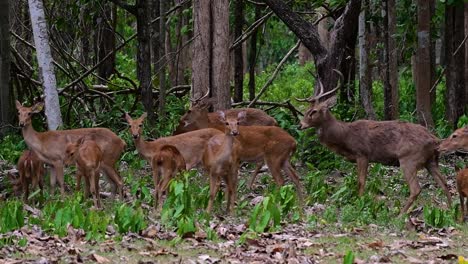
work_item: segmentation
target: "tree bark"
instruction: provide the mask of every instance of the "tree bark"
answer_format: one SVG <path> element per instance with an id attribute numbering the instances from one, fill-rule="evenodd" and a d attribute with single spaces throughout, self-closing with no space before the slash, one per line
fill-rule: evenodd
<path id="1" fill-rule="evenodd" d="M 153 75 L 158 75 L 160 66 L 159 59 L 160 59 L 159 54 L 160 46 L 159 37 L 160 31 L 159 33 L 160 27 L 160 20 L 158 20 L 153 23 L 152 24 L 152 37 L 151 41 L 152 45 L 152 53 Z M 160 10 L 159 12 L 160 5 L 159 0 L 153 0 L 152 5 L 152 21 L 160 16 Z"/>
<path id="2" fill-rule="evenodd" d="M 103 8 L 102 12 L 97 19 L 97 33 L 95 39 L 97 43 L 97 61 L 101 61 L 106 55 L 112 52 L 115 48 L 116 43 L 113 25 L 115 25 L 116 21 L 116 6 L 109 3 L 102 3 Z M 107 80 L 115 71 L 115 53 L 111 53 L 113 54 L 107 58 L 104 63 L 103 63 L 98 67 L 97 72 L 98 76 L 102 78 Z"/>
<path id="3" fill-rule="evenodd" d="M 0 4 L 0 139 L 8 130 L 2 126 L 8 124 L 13 124 L 12 116 L 12 107 L 13 105 L 10 94 L 10 41 L 9 37 L 10 35 L 9 31 L 10 27 L 9 14 L 9 1 L 1 1 Z"/>
<path id="4" fill-rule="evenodd" d="M 50 48 L 48 32 L 47 27 L 42 0 L 28 0 L 35 45 L 36 49 L 38 63 L 44 88 L 45 102 L 45 113 L 47 117 L 48 128 L 51 130 L 55 130 L 62 125 L 62 120 L 60 111 L 60 107 L 57 89 L 56 88 L 56 81 L 53 63 L 53 60 Z"/>
<path id="5" fill-rule="evenodd" d="M 434 127 L 431 111 L 431 98 L 430 94 L 431 84 L 431 61 L 430 57 L 431 53 L 430 46 L 431 43 L 430 38 L 430 25 L 431 19 L 429 2 L 425 0 L 418 0 L 417 11 L 417 16 L 418 20 L 417 25 L 417 33 L 418 43 L 416 55 L 417 75 L 416 100 L 418 121 L 421 125 L 432 128 Z"/>
<path id="6" fill-rule="evenodd" d="M 359 66 L 360 89 L 360 98 L 368 119 L 375 120 L 376 118 L 375 112 L 372 103 L 372 78 L 369 63 L 369 28 L 367 24 L 366 15 L 366 8 L 368 11 L 368 1 L 366 0 L 364 2 L 364 6 L 359 16 L 359 49 L 360 53 L 359 60 L 360 68 Z"/>
<path id="7" fill-rule="evenodd" d="M 234 102 L 241 102 L 243 99 L 243 86 L 244 70 L 243 49 L 243 45 L 238 45 L 234 50 Z M 244 0 L 236 0 L 236 4 L 234 13 L 235 23 L 234 30 L 234 34 L 235 40 L 242 35 L 243 22 L 244 18 Z"/>
<path id="8" fill-rule="evenodd" d="M 224 110 L 230 108 L 231 102 L 229 80 L 229 64 L 229 47 L 230 43 L 229 32 L 229 0 L 216 0 L 212 2 L 213 20 L 212 18 L 213 35 L 212 74 L 211 78 L 213 97 L 217 99 L 214 105 L 214 110 Z"/>
<path id="9" fill-rule="evenodd" d="M 255 81 L 255 73 L 257 54 L 257 29 L 255 29 L 252 33 L 251 37 L 250 38 L 250 50 L 248 58 L 249 68 L 249 84 L 248 82 L 249 90 L 249 101 L 250 101 L 254 100 L 255 96 L 255 90 L 256 86 Z M 259 18 L 260 20 L 261 14 L 261 10 L 259 6 L 255 6 L 255 16 L 254 21 L 258 21 Z"/>
<path id="10" fill-rule="evenodd" d="M 193 12 L 194 34 L 195 38 L 193 43 L 192 72 L 192 98 L 199 98 L 203 96 L 211 86 L 210 78 L 211 74 L 211 45 L 212 41 L 211 34 L 211 22 L 210 1 L 204 0 L 193 0 Z"/>
<path id="11" fill-rule="evenodd" d="M 141 99 L 145 110 L 148 114 L 148 121 L 153 125 L 155 121 L 155 117 L 153 109 L 153 98 L 151 76 L 151 61 L 150 30 L 149 21 L 150 15 L 149 0 L 137 0 L 136 3 L 137 35 L 138 44 L 137 55 L 137 74 L 140 84 Z"/>
<path id="12" fill-rule="evenodd" d="M 159 78 L 160 89 L 159 90 L 159 116 L 161 120 L 165 117 L 165 110 L 166 88 L 166 75 L 165 66 L 166 58 L 165 60 L 166 52 L 165 48 L 166 36 L 166 15 L 165 17 L 166 9 L 166 0 L 161 0 L 159 9 L 160 13 L 160 17 L 159 42 L 160 42 L 159 47 L 160 47 L 159 54 L 160 61 Z"/>

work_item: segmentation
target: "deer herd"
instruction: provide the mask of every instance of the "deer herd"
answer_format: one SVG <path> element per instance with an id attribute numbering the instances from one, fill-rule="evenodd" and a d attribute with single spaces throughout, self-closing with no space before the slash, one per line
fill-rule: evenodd
<path id="1" fill-rule="evenodd" d="M 276 184 L 280 186 L 285 183 L 282 171 L 296 187 L 299 201 L 303 204 L 304 194 L 300 179 L 290 160 L 296 149 L 296 141 L 290 134 L 278 126 L 276 120 L 261 110 L 249 108 L 228 110 L 209 113 L 211 102 L 207 94 L 192 102 L 190 109 L 182 117 L 174 135 L 146 142 L 142 137 L 146 113 L 135 119 L 125 114 L 136 150 L 151 166 L 155 190 L 154 195 L 154 205 L 159 211 L 163 203 L 162 199 L 171 179 L 179 172 L 200 166 L 209 177 L 210 193 L 207 211 L 212 211 L 213 203 L 222 181 L 225 181 L 225 196 L 227 200 L 227 212 L 232 213 L 235 205 L 238 181 L 238 173 L 241 162 L 252 162 L 257 164 L 247 187 L 253 188 L 256 177 L 263 165 L 267 165 Z M 359 195 L 364 193 L 369 162 L 393 166 L 399 166 L 409 187 L 410 194 L 400 213 L 407 212 L 422 190 L 417 175 L 418 170 L 425 168 L 444 192 L 447 197 L 448 206 L 451 206 L 451 196 L 444 177 L 439 170 L 438 159 L 440 154 L 456 151 L 468 151 L 468 126 L 457 130 L 442 142 L 421 125 L 400 121 L 382 121 L 360 120 L 352 122 L 343 122 L 336 119 L 330 111 L 336 102 L 335 92 L 339 86 L 328 92 L 323 93 L 323 85 L 319 82 L 320 90 L 316 96 L 299 100 L 309 102 L 310 106 L 300 123 L 300 129 L 315 127 L 320 142 L 331 150 L 357 164 L 358 185 Z M 82 177 L 85 181 L 85 196 L 93 195 L 94 207 L 101 207 L 99 191 L 99 174 L 104 174 L 112 185 L 112 195 L 122 194 L 123 180 L 115 166 L 126 146 L 125 142 L 108 128 L 86 128 L 40 132 L 34 129 L 31 122 L 32 115 L 42 110 L 44 104 L 38 103 L 29 108 L 16 101 L 16 106 L 23 136 L 28 148 L 20 158 L 17 166 L 20 176 L 12 178 L 13 190 L 17 193 L 22 192 L 26 201 L 29 195 L 29 184 L 35 189 L 38 184 L 42 191 L 46 163 L 50 168 L 51 194 L 58 182 L 62 196 L 65 192 L 64 179 L 64 165 L 76 164 L 77 170 L 77 180 L 76 189 L 80 188 Z M 468 168 L 458 172 L 457 183 L 463 220 L 468 211 L 468 185 Z"/>

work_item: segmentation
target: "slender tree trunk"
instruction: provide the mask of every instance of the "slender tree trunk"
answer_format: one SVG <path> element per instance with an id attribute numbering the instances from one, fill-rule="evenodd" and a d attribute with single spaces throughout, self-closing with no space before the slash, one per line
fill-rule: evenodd
<path id="1" fill-rule="evenodd" d="M 160 46 L 159 37 L 160 31 L 159 33 L 160 27 L 160 20 L 156 20 L 152 25 L 152 56 L 153 62 L 152 60 L 153 68 L 153 75 L 158 75 L 160 66 L 159 59 L 160 59 L 159 54 Z M 160 5 L 159 0 L 153 0 L 152 5 L 152 20 L 158 18 L 160 15 Z"/>
<path id="2" fill-rule="evenodd" d="M 13 124 L 12 116 L 12 108 L 13 104 L 10 95 L 10 42 L 9 38 L 10 34 L 9 31 L 10 27 L 9 16 L 9 1 L 0 1 L 0 139 L 8 130 L 2 126 L 8 124 Z"/>
<path id="3" fill-rule="evenodd" d="M 85 6 L 84 8 L 83 6 L 83 12 L 80 12 L 79 22 L 80 26 L 80 29 L 83 35 L 80 39 L 80 62 L 84 65 L 91 65 L 92 61 L 91 60 L 91 54 L 92 50 L 90 42 L 92 28 L 86 20 L 86 16 L 90 11 L 90 10 L 89 6 Z"/>
<path id="4" fill-rule="evenodd" d="M 220 110 L 229 109 L 231 105 L 230 89 L 229 82 L 229 64 L 229 47 L 230 43 L 229 32 L 229 0 L 217 0 L 212 2 L 212 9 L 213 15 L 212 19 L 213 33 L 212 74 L 212 79 L 211 81 L 212 85 L 213 97 L 217 99 L 214 105 L 214 110 Z"/>
<path id="5" fill-rule="evenodd" d="M 37 59 L 41 74 L 44 88 L 45 100 L 45 113 L 47 117 L 48 128 L 51 130 L 55 130 L 62 125 L 62 120 L 60 111 L 60 107 L 57 89 L 56 88 L 56 81 L 53 63 L 53 60 L 50 48 L 48 32 L 47 27 L 42 0 L 28 0 L 34 39 L 37 55 Z"/>
<path id="6" fill-rule="evenodd" d="M 431 81 L 431 69 L 430 62 L 431 64 L 430 54 L 431 56 L 430 47 L 430 24 L 431 20 L 429 3 L 425 0 L 418 0 L 418 5 L 417 18 L 418 16 L 417 28 L 418 46 L 416 55 L 417 75 L 416 99 L 418 120 L 421 125 L 433 128 L 434 126 L 431 111 L 431 101 L 430 97 Z"/>
<path id="7" fill-rule="evenodd" d="M 100 61 L 115 49 L 115 43 L 116 45 L 114 30 L 112 25 L 116 24 L 115 23 L 116 17 L 116 6 L 109 3 L 102 3 L 103 9 L 101 14 L 97 19 L 97 34 L 95 39 L 97 42 L 97 61 Z M 104 79 L 108 79 L 114 73 L 115 69 L 115 53 L 111 53 L 113 54 L 107 58 L 104 63 L 99 66 L 97 70 L 98 76 Z"/>
<path id="8" fill-rule="evenodd" d="M 464 77 L 465 89 L 464 102 L 462 102 L 462 105 L 464 105 L 464 113 L 468 115 L 468 87 L 466 87 L 466 83 L 468 82 L 468 42 L 465 42 L 465 60 Z M 464 9 L 465 35 L 468 34 L 468 3 L 464 3 Z"/>
<path id="9" fill-rule="evenodd" d="M 430 93 L 431 106 L 435 105 L 436 95 L 436 89 L 432 89 L 432 86 L 435 84 L 437 76 L 436 69 L 437 65 L 436 54 L 436 38 L 431 37 L 430 52 L 430 60 L 431 60 L 430 64 L 431 80 L 430 84 L 431 88 Z M 433 23 L 432 24 L 432 19 L 435 15 L 437 0 L 431 0 L 429 1 L 430 9 L 430 13 L 431 21 L 430 28 L 431 32 L 437 32 L 439 27 L 440 26 Z"/>
<path id="10" fill-rule="evenodd" d="M 367 22 L 366 17 L 366 10 L 368 10 L 368 1 L 364 1 L 364 6 L 361 10 L 359 17 L 359 48 L 360 54 L 359 61 L 360 65 L 359 69 L 360 87 L 360 98 L 368 119 L 375 120 L 376 118 L 375 112 L 372 103 L 372 78 L 369 63 L 369 39 Z"/>
<path id="11" fill-rule="evenodd" d="M 243 89 L 244 67 L 243 62 L 244 64 L 243 55 L 243 45 L 239 45 L 234 51 L 234 102 L 241 102 L 243 99 Z M 235 20 L 234 35 L 236 39 L 242 35 L 243 22 L 244 18 L 244 0 L 236 0 L 236 4 L 234 14 Z"/>
<path id="12" fill-rule="evenodd" d="M 137 38 L 138 42 L 137 57 L 137 73 L 140 84 L 140 88 L 143 106 L 148 115 L 148 119 L 151 125 L 155 123 L 155 117 L 153 109 L 153 100 L 151 76 L 151 54 L 150 31 L 149 21 L 150 15 L 149 0 L 136 0 Z"/>
<path id="13" fill-rule="evenodd" d="M 166 62 L 165 58 L 166 54 L 165 46 L 166 38 L 165 40 L 166 34 L 166 15 L 165 17 L 166 9 L 166 1 L 162 0 L 160 2 L 160 28 L 159 33 L 160 48 L 159 53 L 160 63 L 159 80 L 160 84 L 159 99 L 159 113 L 161 120 L 165 115 L 165 110 L 166 88 L 166 79 L 165 62 Z"/>
<path id="14" fill-rule="evenodd" d="M 255 73 L 257 54 L 257 30 L 254 30 L 250 38 L 250 50 L 248 58 L 249 64 L 249 84 L 248 82 L 249 90 L 249 99 L 250 101 L 254 100 L 255 96 L 255 90 L 256 86 L 255 81 Z M 255 16 L 254 21 L 256 21 L 260 18 L 261 14 L 261 10 L 259 6 L 255 6 Z"/>
<path id="15" fill-rule="evenodd" d="M 210 1 L 204 0 L 193 0 L 193 12 L 194 34 L 195 38 L 193 43 L 192 72 L 192 98 L 198 99 L 203 96 L 211 86 L 210 78 L 211 74 L 211 45 L 212 41 L 211 32 L 211 22 Z"/>

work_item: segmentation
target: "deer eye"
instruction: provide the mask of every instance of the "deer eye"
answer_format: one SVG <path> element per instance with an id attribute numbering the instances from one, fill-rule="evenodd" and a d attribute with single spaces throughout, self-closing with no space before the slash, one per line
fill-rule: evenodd
<path id="1" fill-rule="evenodd" d="M 237 122 L 237 125 L 241 124 L 239 123 L 241 122 Z"/>
<path id="2" fill-rule="evenodd" d="M 142 124 L 137 125 L 140 127 L 142 127 Z"/>
<path id="3" fill-rule="evenodd" d="M 456 138 L 457 136 L 455 133 L 452 137 L 452 138 Z"/>
<path id="4" fill-rule="evenodd" d="M 229 123 L 227 122 L 225 122 L 225 125 L 229 125 Z"/>
<path id="5" fill-rule="evenodd" d="M 31 116 L 33 114 L 30 112 L 29 111 L 28 116 Z"/>
<path id="6" fill-rule="evenodd" d="M 316 112 L 317 114 L 317 110 L 313 109 L 315 110 L 312 110 L 309 114 L 309 116 L 311 116 L 315 114 Z"/>

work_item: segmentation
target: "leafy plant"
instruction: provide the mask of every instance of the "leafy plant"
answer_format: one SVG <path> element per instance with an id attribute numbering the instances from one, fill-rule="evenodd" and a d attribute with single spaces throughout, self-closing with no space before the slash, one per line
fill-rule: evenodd
<path id="1" fill-rule="evenodd" d="M 454 224 L 454 220 L 453 213 L 436 207 L 429 206 L 425 206 L 423 212 L 424 216 L 424 220 L 427 225 L 438 228 L 449 226 Z"/>
<path id="2" fill-rule="evenodd" d="M 355 257 L 353 252 L 351 251 L 347 251 L 347 252 L 344 257 L 343 262 L 343 264 L 353 264 L 354 262 Z"/>
<path id="3" fill-rule="evenodd" d="M 116 205 L 114 221 L 118 229 L 119 233 L 123 234 L 129 232 L 138 232 L 144 229 L 147 225 L 146 221 L 144 217 L 143 209 L 137 204 L 133 207 L 129 206 L 126 204 Z"/>
<path id="4" fill-rule="evenodd" d="M 24 217 L 23 202 L 16 200 L 11 200 L 13 201 L 8 201 L 4 203 L 0 207 L 0 233 L 3 233 L 20 228 L 24 226 Z"/>

